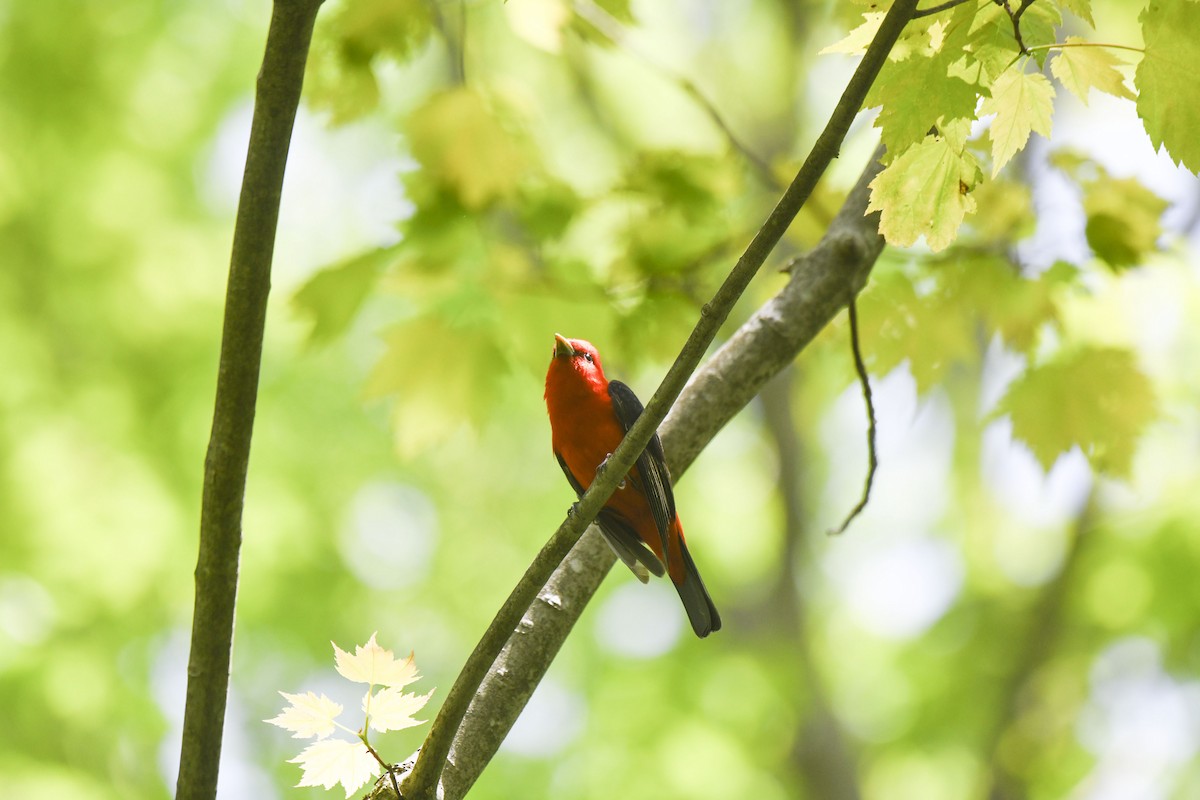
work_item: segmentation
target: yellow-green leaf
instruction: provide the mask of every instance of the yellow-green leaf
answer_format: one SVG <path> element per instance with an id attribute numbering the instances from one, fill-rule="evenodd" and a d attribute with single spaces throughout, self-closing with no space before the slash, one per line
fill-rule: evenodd
<path id="1" fill-rule="evenodd" d="M 1133 99 L 1134 95 L 1124 83 L 1124 76 L 1115 68 L 1122 63 L 1117 57 L 1103 47 L 1090 45 L 1078 37 L 1067 37 L 1066 44 L 1078 44 L 1082 46 L 1066 47 L 1060 50 L 1051 62 L 1051 71 L 1061 84 L 1087 105 L 1089 90 L 1093 88 L 1117 97 Z"/>
<path id="2" fill-rule="evenodd" d="M 370 251 L 362 255 L 321 270 L 312 276 L 292 297 L 292 306 L 301 315 L 311 319 L 312 325 L 309 335 L 309 344 L 317 344 L 330 341 L 342 333 L 352 322 L 363 302 L 377 283 L 385 265 L 395 257 L 396 248 L 390 247 Z"/>
<path id="3" fill-rule="evenodd" d="M 865 21 L 852 30 L 847 36 L 835 43 L 827 46 L 819 51 L 820 55 L 839 53 L 855 55 L 863 53 L 876 34 L 884 17 L 886 16 L 886 12 L 866 12 L 863 16 Z"/>
<path id="4" fill-rule="evenodd" d="M 1197 77 L 1200 66 L 1200 3 L 1189 0 L 1152 0 L 1140 16 L 1145 52 L 1136 72 L 1134 81 L 1138 91 L 1137 110 L 1154 147 L 1165 146 L 1171 157 L 1194 173 L 1200 173 L 1200 83 Z"/>
<path id="5" fill-rule="evenodd" d="M 1087 218 L 1086 233 L 1087 241 L 1097 256 L 1116 270 L 1141 263 L 1147 253 L 1154 250 L 1161 232 L 1160 219 L 1168 204 L 1134 178 L 1117 179 L 1105 175 L 1084 184 L 1085 193 L 1083 203 Z"/>
<path id="6" fill-rule="evenodd" d="M 992 97 L 985 99 L 980 107 L 980 115 L 996 114 L 991 128 L 993 163 L 992 176 L 996 176 L 1004 165 L 1025 146 L 1031 132 L 1036 132 L 1046 137 L 1050 135 L 1055 91 L 1049 81 L 1039 73 L 1025 73 L 1015 70 L 1009 70 L 1000 75 L 992 86 Z"/>
<path id="7" fill-rule="evenodd" d="M 1088 26 L 1094 28 L 1095 24 L 1092 14 L 1091 7 L 1091 0 L 1060 0 L 1060 6 L 1088 24 Z"/>
<path id="8" fill-rule="evenodd" d="M 923 142 L 907 149 L 882 171 L 871 184 L 871 196 L 868 211 L 881 211 L 880 230 L 891 245 L 911 246 L 923 235 L 928 246 L 935 251 L 943 249 L 953 241 L 966 213 L 975 211 L 975 201 L 969 192 L 979 180 L 979 165 L 973 154 L 940 135 L 929 135 Z"/>
<path id="9" fill-rule="evenodd" d="M 1030 368 L 1013 383 L 997 408 L 996 415 L 1009 415 L 1013 425 L 1013 435 L 1027 445 L 1045 469 L 1050 469 L 1059 456 L 1077 445 L 1097 470 L 1116 476 L 1128 476 L 1138 437 L 1156 413 L 1156 403 L 1150 382 L 1138 367 L 1131 352 L 1119 349 L 1087 347 L 1059 355 L 1047 363 Z"/>
<path id="10" fill-rule="evenodd" d="M 525 149 L 476 92 L 466 88 L 456 88 L 436 95 L 413 114 L 408 127 L 410 145 L 415 158 L 450 189 L 468 209 L 479 209 L 496 199 L 509 196 L 525 173 L 528 159 Z"/>

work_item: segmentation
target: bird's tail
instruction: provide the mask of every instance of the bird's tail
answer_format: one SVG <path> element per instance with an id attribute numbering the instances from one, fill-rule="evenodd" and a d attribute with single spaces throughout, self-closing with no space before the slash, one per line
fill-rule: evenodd
<path id="1" fill-rule="evenodd" d="M 679 542 L 684 570 L 681 581 L 673 581 L 696 635 L 701 638 L 721 628 L 721 618 L 710 597 L 684 541 L 680 535 Z"/>

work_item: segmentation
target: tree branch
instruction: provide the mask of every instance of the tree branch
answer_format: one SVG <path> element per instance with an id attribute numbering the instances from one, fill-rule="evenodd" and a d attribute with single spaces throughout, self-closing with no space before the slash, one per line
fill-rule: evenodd
<path id="1" fill-rule="evenodd" d="M 869 195 L 868 185 L 881 169 L 877 150 L 821 242 L 793 271 L 785 288 L 763 306 L 698 372 L 682 393 L 660 431 L 672 475 L 680 476 L 717 431 L 755 396 L 766 381 L 785 368 L 863 285 L 884 244 L 878 233 L 878 213 L 864 217 Z M 588 530 L 554 572 L 479 687 L 455 737 L 442 782 L 445 800 L 456 800 L 466 794 L 495 753 L 588 602 L 616 559 L 595 530 Z"/>
<path id="2" fill-rule="evenodd" d="M 538 554 L 487 629 L 452 686 L 403 789 L 407 797 L 432 800 L 439 795 L 436 789 L 454 738 L 470 702 L 540 588 L 574 545 L 631 468 L 683 389 L 736 302 L 796 216 L 838 151 L 874 80 L 915 8 L 916 0 L 897 0 L 886 16 L 807 159 L 784 194 L 711 301 L 702 308 L 701 317 L 644 411 L 569 515 Z M 853 294 L 844 293 L 838 300 L 843 305 Z M 751 394 L 737 408 L 749 401 Z"/>
<path id="3" fill-rule="evenodd" d="M 246 163 L 233 240 L 211 436 L 205 462 L 195 600 L 180 765 L 176 793 L 178 799 L 215 798 L 229 676 L 244 495 L 255 408 L 272 259 L 283 176 L 313 28 L 321 0 L 275 0 L 257 90 Z"/>

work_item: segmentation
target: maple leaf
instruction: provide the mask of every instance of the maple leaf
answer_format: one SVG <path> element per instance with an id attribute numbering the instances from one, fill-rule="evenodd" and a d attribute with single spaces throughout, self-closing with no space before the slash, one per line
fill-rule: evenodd
<path id="1" fill-rule="evenodd" d="M 1098 257 L 1116 270 L 1142 263 L 1147 253 L 1153 252 L 1162 229 L 1160 219 L 1169 204 L 1143 185 L 1135 178 L 1118 179 L 1104 175 L 1085 184 L 1085 192 L 1083 205 L 1087 218 L 1085 233 L 1089 245 Z"/>
<path id="2" fill-rule="evenodd" d="M 1171 157 L 1194 173 L 1200 173 L 1200 138 L 1195 135 L 1200 126 L 1200 81 L 1196 81 L 1196 66 L 1200 60 L 1200 3 L 1193 2 L 1152 0 L 1139 16 L 1145 47 L 1144 55 L 1136 70 L 1134 82 L 1138 90 L 1137 111 L 1155 149 L 1164 145 Z"/>
<path id="3" fill-rule="evenodd" d="M 357 646 L 354 655 L 340 649 L 334 642 L 337 671 L 344 677 L 354 682 L 381 686 L 402 687 L 420 679 L 412 653 L 405 659 L 397 661 L 392 651 L 378 646 L 374 632 L 366 645 Z"/>
<path id="4" fill-rule="evenodd" d="M 412 715 L 425 706 L 434 690 L 422 695 L 411 693 L 402 693 L 399 688 L 392 687 L 383 689 L 373 695 L 369 690 L 363 699 L 363 710 L 366 714 L 371 728 L 381 733 L 393 730 L 398 730 L 422 724 L 427 720 L 415 720 Z"/>
<path id="5" fill-rule="evenodd" d="M 819 55 L 839 53 L 854 55 L 865 53 L 868 46 L 874 38 L 887 12 L 867 12 L 863 15 L 865 21 L 855 28 L 844 38 L 833 44 L 827 46 L 819 51 Z"/>
<path id="6" fill-rule="evenodd" d="M 979 167 L 975 158 L 954 133 L 954 125 L 947 125 L 944 135 L 929 135 L 924 141 L 905 150 L 872 181 L 868 211 L 881 211 L 880 229 L 889 243 L 898 246 L 911 246 L 924 234 L 928 246 L 935 252 L 945 248 L 953 241 L 965 214 L 974 212 L 976 205 L 970 191 L 978 182 Z"/>
<path id="7" fill-rule="evenodd" d="M 322 738 L 332 733 L 336 725 L 335 720 L 344 708 L 323 694 L 318 697 L 315 693 L 293 694 L 279 692 L 283 697 L 289 701 L 289 705 L 278 716 L 265 721 L 291 731 L 294 738 L 310 738 L 314 736 Z"/>
<path id="8" fill-rule="evenodd" d="M 1031 132 L 1036 132 L 1046 137 L 1050 136 L 1054 88 L 1041 73 L 1024 73 L 1014 70 L 1009 70 L 1000 75 L 992 86 L 992 96 L 980 103 L 979 114 L 996 114 L 991 127 L 993 151 L 993 178 L 997 175 L 1003 166 L 1019 151 L 1023 149 Z"/>
<path id="9" fill-rule="evenodd" d="M 1095 24 L 1091 9 L 1091 0 L 1062 0 L 1060 5 L 1088 24 L 1088 26 L 1094 28 Z"/>
<path id="10" fill-rule="evenodd" d="M 1064 47 L 1051 62 L 1051 71 L 1066 88 L 1086 104 L 1091 87 L 1120 98 L 1134 99 L 1134 95 L 1124 83 L 1124 77 L 1116 68 L 1121 62 L 1113 54 L 1098 46 Z M 1065 44 L 1086 44 L 1082 38 L 1068 37 Z"/>
<path id="11" fill-rule="evenodd" d="M 347 799 L 360 787 L 379 774 L 380 766 L 361 741 L 354 742 L 338 739 L 325 739 L 311 745 L 288 763 L 297 763 L 302 767 L 303 775 L 296 787 L 321 786 L 327 790 L 340 783 L 345 789 Z"/>
<path id="12" fill-rule="evenodd" d="M 1138 437 L 1156 415 L 1157 405 L 1149 380 L 1139 368 L 1131 351 L 1111 348 L 1087 347 L 1058 355 L 1046 363 L 1032 367 L 1013 382 L 992 417 L 1009 414 L 1013 425 L 1013 436 L 1026 444 L 1043 467 L 1049 470 L 1060 455 L 1077 446 L 1098 470 L 1117 476 L 1129 474 Z"/>

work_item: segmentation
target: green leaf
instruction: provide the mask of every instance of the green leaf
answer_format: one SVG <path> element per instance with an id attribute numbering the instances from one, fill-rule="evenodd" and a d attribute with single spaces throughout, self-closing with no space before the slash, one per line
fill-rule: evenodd
<path id="1" fill-rule="evenodd" d="M 1070 12 L 1093 28 L 1096 26 L 1093 17 L 1091 7 L 1091 0 L 1060 0 L 1060 6 Z"/>
<path id="2" fill-rule="evenodd" d="M 929 135 L 923 142 L 906 150 L 882 171 L 871 183 L 871 196 L 868 211 L 881 211 L 880 230 L 890 244 L 903 247 L 913 245 L 922 235 L 933 251 L 942 250 L 953 241 L 965 215 L 975 210 L 975 201 L 969 192 L 980 180 L 979 165 L 974 155 L 947 136 Z"/>
<path id="3" fill-rule="evenodd" d="M 882 106 L 875 124 L 881 131 L 881 139 L 887 148 L 889 160 L 914 143 L 920 143 L 939 119 L 974 118 L 978 89 L 960 78 L 949 76 L 949 59 L 943 54 L 929 56 L 915 54 L 902 62 L 887 62 L 872 87 L 865 102 L 865 107 Z"/>
<path id="4" fill-rule="evenodd" d="M 375 71 L 381 58 L 399 62 L 407 60 L 427 41 L 434 28 L 428 4 L 419 0 L 349 0 L 340 4 L 333 13 L 319 18 L 304 88 L 306 96 L 313 105 L 330 110 L 335 123 L 343 123 L 358 117 L 374 108 L 380 98 Z"/>
<path id="5" fill-rule="evenodd" d="M 873 373 L 883 376 L 902 363 L 907 363 L 920 393 L 924 394 L 937 384 L 952 365 L 977 362 L 979 354 L 975 339 L 973 315 L 968 307 L 937 287 L 919 292 L 911 276 L 893 271 L 873 279 L 869 289 L 859 297 L 860 332 L 868 365 Z"/>
<path id="6" fill-rule="evenodd" d="M 1042 1 L 1028 6 L 1019 23 L 1023 42 L 1027 48 L 1042 48 L 1033 51 L 1033 57 L 1039 67 L 1043 66 L 1049 52 L 1044 46 L 1057 42 L 1057 31 L 1062 23 L 1061 13 L 1056 4 Z"/>
<path id="7" fill-rule="evenodd" d="M 970 220 L 969 224 L 979 237 L 987 241 L 1007 244 L 1024 238 L 1033 233 L 1034 225 L 1034 214 L 1030 187 L 1026 184 L 999 178 L 981 183 L 972 193 L 979 210 Z"/>
<path id="8" fill-rule="evenodd" d="M 1200 173 L 1200 87 L 1197 74 L 1200 69 L 1200 4 L 1189 0 L 1152 0 L 1140 16 L 1145 52 L 1136 72 L 1134 82 L 1138 90 L 1137 111 L 1155 148 L 1165 146 L 1172 159 L 1182 164 L 1193 173 Z"/>
<path id="9" fill-rule="evenodd" d="M 343 333 L 357 314 L 363 302 L 377 283 L 387 263 L 395 257 L 396 248 L 389 247 L 375 250 L 322 270 L 313 275 L 291 298 L 292 305 L 298 314 L 309 319 L 312 324 L 308 338 L 310 345 L 327 343 Z"/>
<path id="10" fill-rule="evenodd" d="M 409 118 L 408 133 L 412 153 L 421 165 L 453 192 L 467 209 L 477 210 L 500 198 L 507 197 L 514 191 L 527 168 L 529 159 L 523 144 L 506 128 L 478 94 L 468 88 L 455 88 L 435 95 Z"/>
<path id="11" fill-rule="evenodd" d="M 466 287 L 461 294 L 447 300 L 429 314 L 394 326 L 384 334 L 386 350 L 368 378 L 363 392 L 366 400 L 394 394 L 393 429 L 397 450 L 408 456 L 418 453 L 468 426 L 479 427 L 488 418 L 500 381 L 509 369 L 498 327 L 489 313 L 488 299 Z"/>
<path id="12" fill-rule="evenodd" d="M 887 61 L 874 82 L 864 103 L 865 107 L 881 106 L 881 111 L 874 125 L 881 130 L 881 138 L 887 149 L 885 163 L 901 153 L 910 145 L 921 142 L 939 120 L 974 119 L 978 95 L 983 89 L 961 69 L 952 74 L 951 66 L 962 59 L 976 11 L 974 4 L 963 4 L 955 8 L 948 27 L 939 26 L 935 35 L 930 20 L 925 27 L 913 26 L 910 39 L 906 41 L 906 58 Z"/>
<path id="13" fill-rule="evenodd" d="M 1038 341 L 1040 333 L 1049 325 L 1058 326 L 1059 318 L 1056 290 L 1062 282 L 1061 273 L 1045 274 L 1032 278 L 1021 275 L 1014 264 L 1000 256 L 981 253 L 952 255 L 931 269 L 938 282 L 937 294 L 944 296 L 943 307 L 958 309 L 981 322 L 988 336 L 997 335 L 1011 348 L 1019 352 L 1029 352 Z"/>
<path id="14" fill-rule="evenodd" d="M 1124 83 L 1124 77 L 1116 68 L 1121 62 L 1110 52 L 1102 47 L 1089 45 L 1078 37 L 1068 37 L 1065 43 L 1084 45 L 1076 47 L 1066 47 L 1060 50 L 1051 62 L 1051 71 L 1062 84 L 1087 105 L 1090 88 L 1095 88 L 1102 92 L 1118 97 L 1134 99 L 1134 95 Z"/>
<path id="15" fill-rule="evenodd" d="M 1050 136 L 1054 88 L 1041 73 L 1024 73 L 1011 69 L 1001 75 L 992 86 L 992 97 L 984 100 L 980 107 L 980 115 L 993 114 L 997 115 L 991 126 L 993 162 L 992 176 L 996 176 L 1004 165 L 1025 146 L 1031 132 L 1036 132 L 1046 137 Z"/>
<path id="16" fill-rule="evenodd" d="M 969 3 L 955 8 L 956 22 L 967 30 L 962 35 L 962 44 L 957 48 L 962 55 L 951 65 L 950 73 L 968 82 L 984 87 L 990 86 L 998 76 L 1011 67 L 1019 55 L 1019 51 L 1009 18 L 999 6 L 993 3 L 984 4 L 969 19 L 965 17 L 959 18 L 964 9 L 973 8 Z"/>
<path id="17" fill-rule="evenodd" d="M 1146 254 L 1154 250 L 1161 232 L 1160 219 L 1168 204 L 1134 178 L 1118 179 L 1105 175 L 1086 184 L 1083 205 L 1087 217 L 1086 234 L 1089 245 L 1098 257 L 1115 269 L 1137 265 L 1143 261 Z"/>
<path id="18" fill-rule="evenodd" d="M 1013 436 L 1027 445 L 1044 469 L 1050 469 L 1059 456 L 1077 445 L 1098 471 L 1120 477 L 1128 476 L 1138 437 L 1156 415 L 1156 403 L 1150 382 L 1138 367 L 1132 353 L 1122 349 L 1087 347 L 1060 354 L 1047 363 L 1030 368 L 1010 386 L 993 416 L 1010 415 L 1013 426 Z"/>

